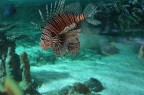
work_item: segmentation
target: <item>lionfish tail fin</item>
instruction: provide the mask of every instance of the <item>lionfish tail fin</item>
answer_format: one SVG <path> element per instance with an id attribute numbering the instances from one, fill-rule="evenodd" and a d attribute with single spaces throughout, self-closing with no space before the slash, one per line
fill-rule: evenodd
<path id="1" fill-rule="evenodd" d="M 91 3 L 89 3 L 84 10 L 84 15 L 86 19 L 87 22 L 93 25 L 97 25 L 101 24 L 101 22 L 95 19 L 93 19 L 95 14 L 100 11 L 97 10 L 97 6 L 95 4 Z"/>

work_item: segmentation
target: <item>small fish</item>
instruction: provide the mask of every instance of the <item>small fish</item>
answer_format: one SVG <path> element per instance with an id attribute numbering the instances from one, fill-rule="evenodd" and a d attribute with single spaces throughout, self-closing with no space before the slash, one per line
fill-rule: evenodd
<path id="1" fill-rule="evenodd" d="M 97 11 L 97 7 L 93 4 L 92 3 L 88 4 L 84 10 L 84 12 L 79 14 L 78 13 L 77 11 L 80 10 L 77 8 L 81 5 L 77 2 L 66 6 L 64 4 L 65 0 L 60 0 L 59 3 L 56 2 L 53 7 L 52 3 L 50 7 L 51 8 L 49 12 L 48 10 L 48 6 L 46 4 L 47 21 L 43 26 L 40 26 L 40 27 L 43 31 L 40 40 L 41 40 L 40 44 L 41 48 L 46 49 L 47 49 L 50 47 L 51 47 L 56 55 L 61 56 L 65 54 L 65 52 L 69 52 L 73 54 L 79 53 L 78 52 L 80 47 L 79 36 L 80 29 L 79 26 L 82 21 L 86 21 L 91 24 L 96 25 L 100 24 L 100 22 L 94 19 L 92 19 L 94 15 L 95 15 Z M 43 22 L 45 22 L 41 11 L 39 9 L 39 13 Z M 33 23 L 35 25 L 38 27 L 39 27 L 37 24 Z M 50 19 L 47 18 L 50 17 Z"/>
<path id="2" fill-rule="evenodd" d="M 3 17 L 7 17 L 11 16 L 16 13 L 16 8 L 14 4 L 7 4 L 3 9 L 3 15 L 2 13 Z"/>

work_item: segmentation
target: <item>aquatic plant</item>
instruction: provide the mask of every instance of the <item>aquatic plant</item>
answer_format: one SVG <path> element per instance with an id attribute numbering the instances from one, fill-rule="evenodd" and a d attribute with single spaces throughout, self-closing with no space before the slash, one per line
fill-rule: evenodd
<path id="1" fill-rule="evenodd" d="M 24 52 L 20 55 L 21 63 L 22 75 L 22 79 L 27 82 L 29 82 L 27 83 L 31 82 L 30 70 L 30 66 L 28 56 L 26 52 Z"/>
<path id="2" fill-rule="evenodd" d="M 23 95 L 22 91 L 21 90 L 16 82 L 16 81 L 11 78 L 7 76 L 7 77 L 4 78 L 4 89 L 8 94 L 9 95 Z"/>

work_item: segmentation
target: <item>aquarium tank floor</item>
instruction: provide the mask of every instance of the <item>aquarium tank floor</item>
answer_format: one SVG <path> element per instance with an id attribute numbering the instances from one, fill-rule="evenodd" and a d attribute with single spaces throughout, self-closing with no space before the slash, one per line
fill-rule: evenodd
<path id="1" fill-rule="evenodd" d="M 96 78 L 96 79 L 100 80 L 105 88 L 102 92 L 99 93 L 102 95 L 142 95 L 144 91 L 143 87 L 144 83 L 144 73 L 143 69 L 144 69 L 144 62 L 138 59 L 136 54 L 132 52 L 129 48 L 131 48 L 131 45 L 125 44 L 117 44 L 121 51 L 119 54 L 103 57 L 96 55 L 98 54 L 93 54 L 94 51 L 88 51 L 84 54 L 82 55 L 86 57 L 83 59 L 80 57 L 72 59 L 70 58 L 57 58 L 57 59 L 53 64 L 51 61 L 47 61 L 35 62 L 32 61 L 36 61 L 31 59 L 38 57 L 38 52 L 40 52 L 41 51 L 38 45 L 31 47 L 27 47 L 27 48 L 20 46 L 17 47 L 16 51 L 19 55 L 23 50 L 27 52 L 28 52 L 31 62 L 29 63 L 34 63 L 31 67 L 31 72 L 32 78 L 38 81 L 41 85 L 37 90 L 41 93 L 48 93 L 58 90 L 67 85 L 71 85 L 75 82 L 83 82 L 87 80 L 92 77 Z M 48 52 L 43 55 L 50 57 L 49 55 L 52 53 Z M 51 94 L 42 94 L 45 95 L 53 95 Z"/>

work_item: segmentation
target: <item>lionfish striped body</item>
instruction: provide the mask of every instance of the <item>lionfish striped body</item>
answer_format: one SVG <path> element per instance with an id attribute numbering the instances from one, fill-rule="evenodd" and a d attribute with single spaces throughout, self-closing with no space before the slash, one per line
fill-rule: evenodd
<path id="1" fill-rule="evenodd" d="M 70 53 L 74 54 L 78 53 L 80 47 L 80 43 L 78 38 L 79 38 L 78 32 L 81 30 L 77 28 L 77 27 L 81 21 L 85 20 L 85 17 L 83 13 L 78 15 L 71 12 L 65 11 L 64 11 L 66 8 L 71 9 L 79 10 L 75 8 L 75 5 L 71 5 L 74 7 L 72 9 L 71 6 L 64 6 L 65 0 L 59 0 L 58 5 L 56 1 L 53 7 L 51 3 L 50 10 L 48 10 L 48 6 L 46 4 L 47 22 L 43 25 L 45 26 L 41 26 L 41 27 L 43 31 L 40 40 L 41 40 L 40 44 L 41 48 L 45 49 L 49 49 L 47 48 L 51 47 L 56 55 L 60 56 L 64 55 L 65 52 L 72 52 Z M 44 22 L 44 18 L 41 11 L 39 9 L 39 13 L 43 22 Z M 40 27 L 37 24 L 33 23 L 35 25 L 38 27 Z M 48 19 L 49 17 L 49 21 Z"/>
<path id="2" fill-rule="evenodd" d="M 57 34 L 64 30 L 65 28 L 66 27 L 74 23 L 78 24 L 80 21 L 84 20 L 84 15 L 83 14 L 76 16 L 78 15 L 63 13 L 65 14 L 60 14 L 56 17 L 54 18 L 46 24 L 45 29 L 46 30 L 53 33 L 57 33 Z M 43 34 L 45 32 L 44 30 Z"/>
<path id="3" fill-rule="evenodd" d="M 68 14 L 64 13 L 66 14 L 61 14 L 54 18 L 50 21 L 48 22 L 44 28 L 44 30 L 41 36 L 41 42 L 40 44 L 42 48 L 47 49 L 49 47 L 50 43 L 51 42 L 56 42 L 55 41 L 54 39 L 51 41 L 52 40 L 47 38 L 52 35 L 53 35 L 53 37 L 63 36 L 68 34 L 68 30 L 69 31 L 75 28 L 76 26 L 74 25 L 74 27 L 68 27 L 71 25 L 76 24 L 76 25 L 79 24 L 80 21 L 84 20 L 84 15 L 82 14 L 80 15 Z M 67 31 L 63 31 L 67 29 L 68 29 Z M 63 32 L 65 33 L 62 33 Z"/>

